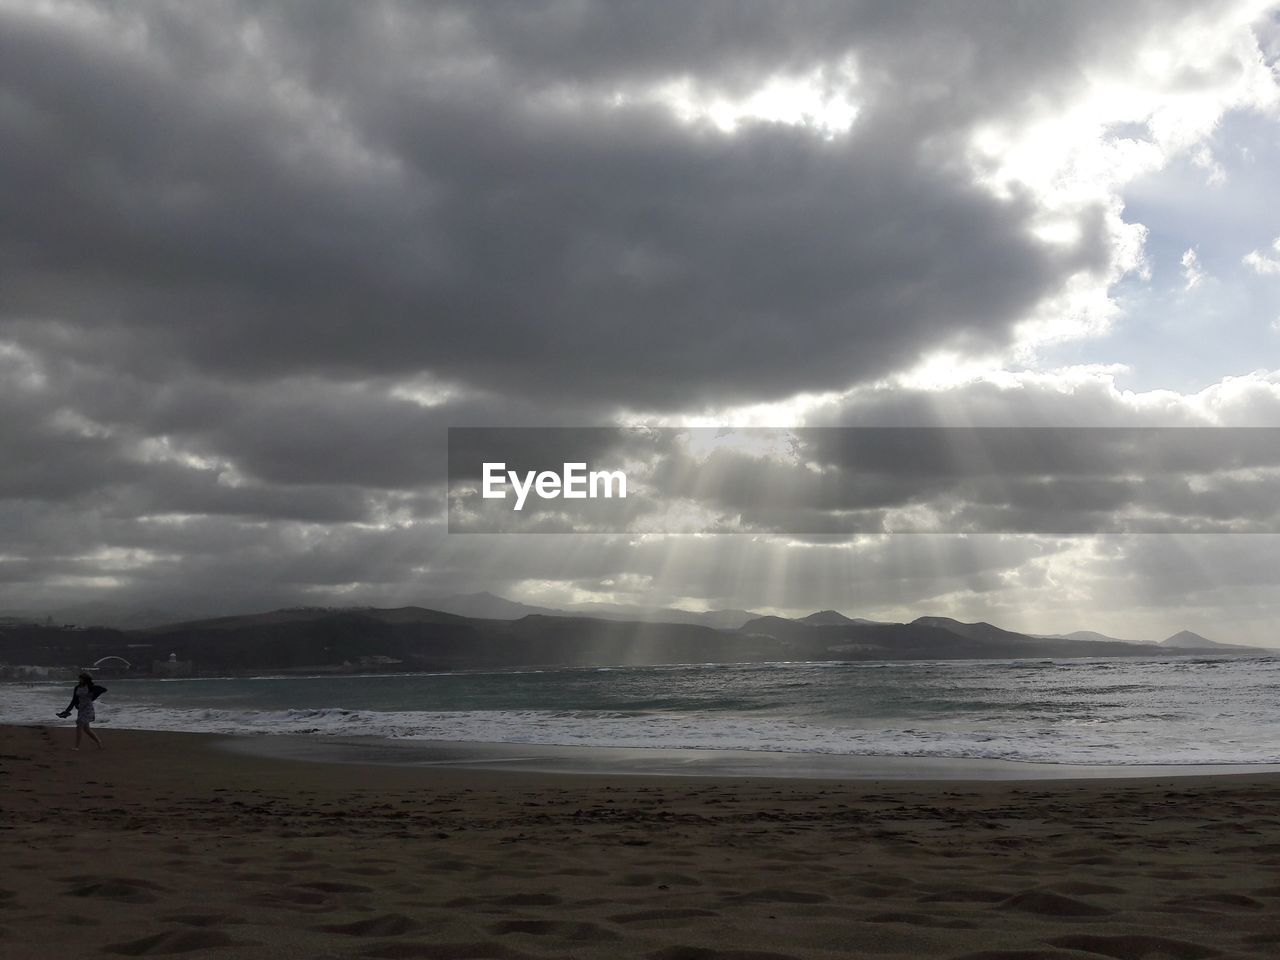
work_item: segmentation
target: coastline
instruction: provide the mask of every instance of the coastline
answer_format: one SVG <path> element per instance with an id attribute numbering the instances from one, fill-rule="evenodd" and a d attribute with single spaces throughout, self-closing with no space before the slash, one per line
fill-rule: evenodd
<path id="1" fill-rule="evenodd" d="M 105 730 L 106 751 L 69 751 L 69 727 L 0 727 L 0 773 L 7 815 L 0 836 L 0 931 L 6 957 L 29 960 L 65 955 L 226 957 L 639 958 L 646 960 L 782 960 L 837 957 L 1092 960 L 1102 957 L 1269 957 L 1279 948 L 1280 774 L 1041 780 L 823 779 L 558 772 L 494 765 L 304 761 L 228 750 L 222 736 Z"/>
<path id="2" fill-rule="evenodd" d="M 554 745 L 500 742 L 473 742 L 270 734 L 221 737 L 216 747 L 237 754 L 287 761 L 445 769 L 467 769 L 562 775 L 854 781 L 860 780 L 945 782 L 996 781 L 1023 782 L 1086 780 L 1139 780 L 1280 774 L 1280 764 L 1175 764 L 1109 765 L 1016 761 L 984 758 L 859 755 L 768 751 Z"/>

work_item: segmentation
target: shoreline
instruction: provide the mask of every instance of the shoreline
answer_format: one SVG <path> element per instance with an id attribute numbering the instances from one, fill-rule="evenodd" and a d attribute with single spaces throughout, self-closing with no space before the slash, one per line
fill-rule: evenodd
<path id="1" fill-rule="evenodd" d="M 321 763 L 430 768 L 458 768 L 591 776 L 647 776 L 736 779 L 962 782 L 1002 781 L 1024 783 L 1082 780 L 1137 780 L 1280 775 L 1280 764 L 1173 764 L 1109 765 L 1019 761 L 985 758 L 920 757 L 889 755 L 848 755 L 792 752 L 680 748 L 610 747 L 497 742 L 420 740 L 275 734 L 245 735 L 192 734 L 219 737 L 218 748 L 233 753 L 274 759 Z"/>
<path id="2" fill-rule="evenodd" d="M 1209 957 L 1262 960 L 1279 950 L 1280 774 L 1037 780 L 813 779 L 536 770 L 508 765 L 371 763 L 352 752 L 345 763 L 232 751 L 221 735 L 106 730 L 106 750 L 71 752 L 69 726 L 0 726 L 0 774 L 6 815 L 0 829 L 0 945 L 12 960 L 47 960 L 55 943 L 57 955 L 188 955 L 198 960 L 421 958 L 632 960 L 954 960 Z"/>

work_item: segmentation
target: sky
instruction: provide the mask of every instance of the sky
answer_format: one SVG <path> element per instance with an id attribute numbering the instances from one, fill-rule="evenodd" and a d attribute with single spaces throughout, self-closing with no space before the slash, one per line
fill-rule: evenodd
<path id="1" fill-rule="evenodd" d="M 1185 627 L 1221 641 L 1280 645 L 1280 535 L 1263 532 L 1031 534 L 1017 532 L 675 535 L 638 528 L 615 534 L 450 534 L 445 518 L 448 427 L 698 427 L 985 426 L 1280 427 L 1280 5 L 1272 2 L 659 2 L 80 3 L 0 1 L 0 609 L 37 611 L 96 601 L 212 614 L 294 605 L 405 604 L 481 589 L 542 606 L 594 601 L 801 614 L 825 607 L 883 620 L 942 614 L 1043 633 L 1087 629 L 1156 640 Z M 1267 471 L 1249 476 L 1248 509 L 1276 530 L 1280 483 Z"/>

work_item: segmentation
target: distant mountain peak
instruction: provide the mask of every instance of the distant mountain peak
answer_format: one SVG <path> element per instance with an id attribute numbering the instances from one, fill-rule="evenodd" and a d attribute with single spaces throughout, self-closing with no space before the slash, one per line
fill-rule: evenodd
<path id="1" fill-rule="evenodd" d="M 798 620 L 800 622 L 818 626 L 841 625 L 855 623 L 854 619 L 834 610 L 828 609 L 813 613 Z"/>
<path id="2" fill-rule="evenodd" d="M 948 617 L 930 616 L 922 616 L 911 622 L 917 626 L 924 626 L 944 630 L 953 634 L 970 640 L 984 642 L 1003 641 L 1021 638 L 1026 640 L 1030 636 L 1003 629 L 985 621 L 968 623 Z"/>
<path id="3" fill-rule="evenodd" d="M 427 601 L 427 606 L 445 612 L 461 616 L 484 619 L 514 620 L 530 614 L 561 615 L 561 611 L 549 608 L 531 605 L 511 600 L 487 591 L 465 594 L 455 594 Z"/>
<path id="4" fill-rule="evenodd" d="M 1160 645 L 1174 647 L 1191 647 L 1202 648 L 1219 646 L 1219 644 L 1191 631 L 1183 629 L 1162 641 Z"/>

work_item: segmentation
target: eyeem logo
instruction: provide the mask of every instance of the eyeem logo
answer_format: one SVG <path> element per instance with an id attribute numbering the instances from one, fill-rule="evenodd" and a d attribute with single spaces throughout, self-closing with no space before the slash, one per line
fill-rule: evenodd
<path id="1" fill-rule="evenodd" d="M 566 499 L 626 498 L 626 477 L 623 471 L 587 471 L 585 463 L 564 463 L 562 474 L 551 471 L 528 471 L 522 476 L 515 470 L 507 471 L 505 462 L 483 462 L 482 496 L 486 499 L 506 499 L 508 481 L 515 493 L 514 510 L 521 511 L 531 490 L 541 499 L 555 499 L 559 497 Z"/>

